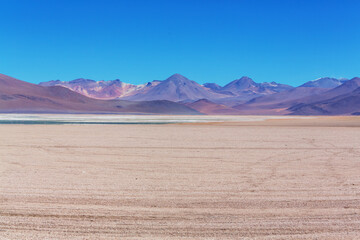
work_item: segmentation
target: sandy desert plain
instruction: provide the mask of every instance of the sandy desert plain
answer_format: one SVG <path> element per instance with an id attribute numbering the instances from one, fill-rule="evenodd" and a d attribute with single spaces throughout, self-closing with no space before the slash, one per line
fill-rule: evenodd
<path id="1" fill-rule="evenodd" d="M 77 124 L 0 124 L 0 239 L 131 239 L 135 240 L 150 239 L 360 239 L 360 117 L 216 117 L 198 117 L 204 120 L 175 122 L 171 124 Z M 58 117 L 47 116 L 47 120 Z"/>

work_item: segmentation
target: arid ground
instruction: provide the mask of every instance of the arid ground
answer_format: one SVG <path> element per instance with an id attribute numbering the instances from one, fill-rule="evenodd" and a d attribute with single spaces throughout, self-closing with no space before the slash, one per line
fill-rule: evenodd
<path id="1" fill-rule="evenodd" d="M 0 239 L 137 239 L 326 239 L 360 239 L 360 117 L 322 117 L 311 119 L 297 119 L 269 120 L 256 122 L 149 125 L 0 125 Z"/>

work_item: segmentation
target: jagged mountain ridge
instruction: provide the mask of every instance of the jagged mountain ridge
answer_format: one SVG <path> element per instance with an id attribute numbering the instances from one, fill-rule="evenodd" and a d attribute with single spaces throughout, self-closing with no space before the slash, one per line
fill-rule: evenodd
<path id="1" fill-rule="evenodd" d="M 118 79 L 105 81 L 97 81 L 89 79 L 81 78 L 66 82 L 58 80 L 54 80 L 47 82 L 42 82 L 38 85 L 45 86 L 62 86 L 70 89 L 81 94 L 92 98 L 101 99 L 113 99 L 130 96 L 137 93 L 141 92 L 145 92 L 160 83 L 160 81 L 156 81 L 149 82 L 145 84 L 137 85 L 126 83 Z"/>
<path id="2" fill-rule="evenodd" d="M 321 112 L 319 106 L 315 107 L 315 105 L 319 103 L 324 103 L 329 99 L 335 99 L 339 96 L 349 94 L 360 86 L 360 78 L 353 78 L 353 79 L 344 81 L 344 83 L 334 88 L 322 87 L 311 87 L 309 86 L 305 87 L 302 85 L 293 89 L 261 97 L 255 98 L 243 104 L 233 107 L 245 113 L 262 113 L 264 112 L 274 114 L 288 114 L 311 115 L 317 112 L 317 114 L 323 114 L 327 113 L 331 114 L 334 112 L 344 112 L 333 108 L 328 111 Z M 333 82 L 333 79 L 329 80 Z M 314 110 L 316 107 L 317 111 Z M 314 108 L 310 107 L 314 106 Z"/>
<path id="3" fill-rule="evenodd" d="M 139 93 L 135 95 L 129 97 L 125 97 L 124 99 L 131 100 L 147 100 L 161 100 L 180 101 L 194 101 L 200 99 L 210 99 L 223 98 L 228 96 L 225 94 L 217 93 L 209 90 L 194 81 L 190 80 L 183 76 L 179 74 L 174 74 L 151 89 L 145 93 Z"/>
<path id="4" fill-rule="evenodd" d="M 347 79 L 339 79 L 327 77 L 323 77 L 325 78 L 321 78 L 311 81 L 309 81 L 299 86 L 302 87 L 311 87 L 328 88 L 334 88 L 341 85 L 345 82 L 349 80 Z"/>
<path id="5" fill-rule="evenodd" d="M 275 82 L 268 83 L 268 82 L 261 83 L 257 83 L 252 80 L 251 78 L 245 76 L 241 78 L 233 81 L 224 86 L 221 90 L 223 91 L 227 91 L 231 92 L 235 95 L 239 95 L 247 92 L 251 92 L 255 94 L 270 94 L 287 90 L 293 88 L 292 86 L 284 84 L 280 84 Z"/>
<path id="6" fill-rule="evenodd" d="M 292 114 L 301 115 L 325 115 L 348 114 L 352 114 L 360 111 L 360 78 L 355 77 L 350 80 L 346 81 L 341 85 L 337 87 L 323 93 L 319 95 L 306 98 L 300 103 L 294 105 L 289 108 Z"/>
<path id="7" fill-rule="evenodd" d="M 139 114 L 200 114 L 197 111 L 181 104 L 163 100 L 142 102 L 135 102 L 120 100 L 100 100 L 87 97 L 62 86 L 49 86 L 49 87 L 37 85 L 19 80 L 6 75 L 0 74 L 0 112 L 5 113 L 116 113 Z"/>
<path id="8" fill-rule="evenodd" d="M 350 93 L 360 86 L 360 79 L 354 78 L 350 80 L 344 79 L 338 79 L 326 77 L 307 82 L 295 88 L 291 86 L 274 82 L 257 83 L 247 76 L 233 81 L 223 86 L 213 83 L 206 83 L 201 85 L 179 74 L 175 74 L 163 81 L 154 81 L 146 84 L 138 85 L 125 84 L 118 80 L 97 82 L 93 80 L 85 79 L 78 79 L 68 82 L 54 81 L 41 84 L 50 85 L 59 85 L 64 84 L 72 87 L 74 91 L 81 92 L 90 86 L 94 86 L 91 93 L 88 89 L 84 95 L 89 94 L 95 95 L 98 93 L 111 92 L 107 95 L 121 99 L 136 101 L 167 100 L 184 104 L 197 110 L 200 110 L 207 114 L 242 114 L 308 114 L 312 114 L 316 112 L 309 106 L 330 99 L 336 100 L 338 96 Z M 104 91 L 109 87 L 115 86 L 121 88 L 124 86 L 131 86 L 132 89 L 130 94 L 119 91 Z M 345 112 L 332 110 L 323 113 Z M 96 86 L 101 86 L 100 90 Z M 346 114 L 352 114 L 348 112 Z"/>
<path id="9" fill-rule="evenodd" d="M 110 81 L 96 81 L 82 78 L 67 82 L 57 80 L 53 81 L 39 83 L 43 86 L 63 86 L 89 97 L 101 99 L 118 99 L 142 101 L 145 100 L 165 100 L 185 102 L 194 101 L 201 99 L 208 99 L 217 103 L 231 105 L 256 97 L 286 90 L 293 87 L 288 85 L 275 83 L 276 82 L 266 83 L 255 83 L 250 77 L 243 77 L 233 81 L 223 87 L 215 83 L 208 83 L 201 85 L 179 74 L 175 74 L 163 81 L 156 80 L 146 84 L 136 85 L 125 83 L 117 79 Z"/>

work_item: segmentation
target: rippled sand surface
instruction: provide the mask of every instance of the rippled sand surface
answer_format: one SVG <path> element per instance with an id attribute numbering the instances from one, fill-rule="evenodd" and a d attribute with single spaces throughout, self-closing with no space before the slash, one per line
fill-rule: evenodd
<path id="1" fill-rule="evenodd" d="M 262 121 L 225 121 L 221 123 L 196 123 L 151 125 L 0 125 L 0 239 L 192 239 L 360 239 L 360 117 L 323 117 L 318 118 L 299 118 L 269 119 Z"/>

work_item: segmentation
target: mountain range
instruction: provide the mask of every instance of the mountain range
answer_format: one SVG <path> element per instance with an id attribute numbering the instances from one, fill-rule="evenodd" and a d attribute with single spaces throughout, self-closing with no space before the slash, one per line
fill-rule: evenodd
<path id="1" fill-rule="evenodd" d="M 181 104 L 164 100 L 150 101 L 135 101 L 113 100 L 101 100 L 87 97 L 69 89 L 61 86 L 41 86 L 22 81 L 2 74 L 0 74 L 0 112 L 7 113 L 109 113 L 144 114 L 201 114 L 197 111 Z"/>
<path id="2" fill-rule="evenodd" d="M 89 97 L 100 99 L 119 99 L 135 101 L 166 100 L 177 102 L 188 102 L 203 99 L 207 99 L 214 102 L 231 106 L 246 101 L 255 97 L 266 95 L 294 88 L 288 85 L 275 83 L 276 82 L 266 83 L 255 83 L 250 77 L 243 77 L 233 81 L 223 87 L 213 83 L 209 83 L 201 85 L 179 74 L 175 74 L 163 81 L 154 80 L 154 81 L 139 85 L 134 85 L 122 82 L 119 79 L 107 81 L 97 81 L 86 79 L 77 79 L 67 82 L 60 81 L 58 80 L 40 83 L 41 86 L 62 86 Z"/>
<path id="3" fill-rule="evenodd" d="M 136 85 L 123 82 L 118 79 L 107 81 L 97 81 L 81 78 L 66 82 L 58 80 L 43 82 L 38 85 L 29 83 L 4 75 L 0 73 L 0 112 L 45 112 L 58 113 L 62 112 L 73 113 L 107 113 L 138 114 L 234 114 L 262 114 L 281 115 L 285 114 L 306 115 L 313 115 L 360 114 L 360 78 L 347 79 L 323 78 L 307 82 L 297 87 L 273 82 L 258 83 L 245 76 L 230 82 L 224 86 L 213 83 L 200 84 L 179 74 L 175 74 L 164 80 L 156 80 L 144 84 Z"/>

